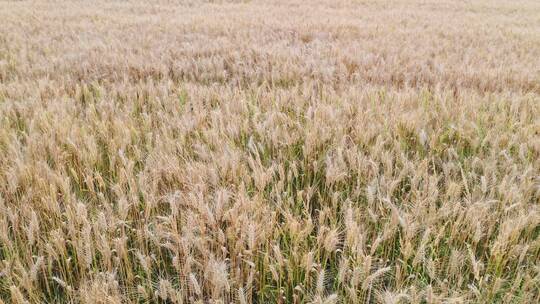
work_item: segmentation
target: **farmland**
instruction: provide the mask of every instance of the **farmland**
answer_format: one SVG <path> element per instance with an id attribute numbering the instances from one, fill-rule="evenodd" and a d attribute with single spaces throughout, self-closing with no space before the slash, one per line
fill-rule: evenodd
<path id="1" fill-rule="evenodd" d="M 0 1 L 0 303 L 536 303 L 540 302 L 540 13 L 539 1 L 454 1 L 257 0 L 242 1 Z"/>

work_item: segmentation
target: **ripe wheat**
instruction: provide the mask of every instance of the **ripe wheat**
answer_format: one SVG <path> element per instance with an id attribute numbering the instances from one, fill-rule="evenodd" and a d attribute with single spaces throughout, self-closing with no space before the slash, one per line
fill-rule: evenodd
<path id="1" fill-rule="evenodd" d="M 0 303 L 540 303 L 540 3 L 536 1 L 355 1 L 252 1 L 40 1 L 0 2 Z"/>

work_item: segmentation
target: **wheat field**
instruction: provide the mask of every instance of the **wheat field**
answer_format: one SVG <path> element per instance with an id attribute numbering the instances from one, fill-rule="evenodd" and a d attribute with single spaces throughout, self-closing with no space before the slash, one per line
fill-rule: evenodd
<path id="1" fill-rule="evenodd" d="M 533 0 L 505 1 L 358 0 L 246 1 L 0 1 L 0 303 L 510 303 L 540 303 L 540 2 Z"/>

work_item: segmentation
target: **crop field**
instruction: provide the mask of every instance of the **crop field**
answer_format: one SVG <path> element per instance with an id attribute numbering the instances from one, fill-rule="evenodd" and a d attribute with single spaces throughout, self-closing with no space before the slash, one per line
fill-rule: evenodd
<path id="1" fill-rule="evenodd" d="M 540 2 L 536 0 L 501 1 L 407 0 L 323 0 L 157 1 L 0 1 L 0 303 L 321 303 L 540 303 Z"/>

